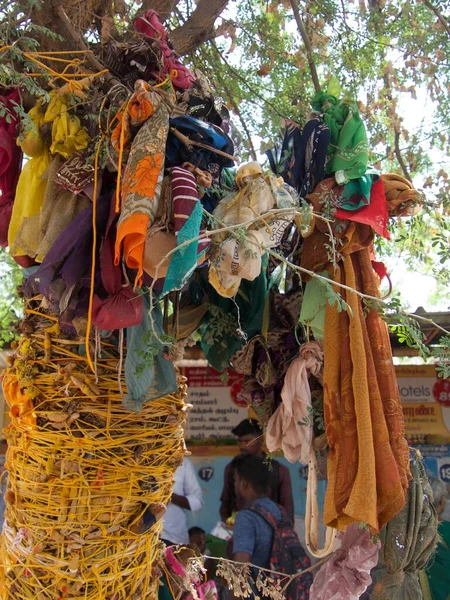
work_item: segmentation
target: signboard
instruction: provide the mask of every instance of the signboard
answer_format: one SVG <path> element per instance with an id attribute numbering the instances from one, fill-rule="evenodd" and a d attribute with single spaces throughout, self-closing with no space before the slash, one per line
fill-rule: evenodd
<path id="1" fill-rule="evenodd" d="M 188 396 L 187 401 L 194 406 L 189 413 L 185 427 L 185 440 L 233 439 L 231 431 L 237 424 L 248 416 L 247 404 L 240 396 L 242 381 L 242 376 L 230 370 L 224 376 L 210 367 L 187 367 L 182 369 L 182 374 L 187 378 L 188 388 Z"/>
<path id="2" fill-rule="evenodd" d="M 434 365 L 403 365 L 396 367 L 397 380 L 404 412 L 406 433 L 407 437 L 424 436 L 436 436 L 444 441 L 450 441 L 450 380 L 444 380 L 437 377 Z"/>

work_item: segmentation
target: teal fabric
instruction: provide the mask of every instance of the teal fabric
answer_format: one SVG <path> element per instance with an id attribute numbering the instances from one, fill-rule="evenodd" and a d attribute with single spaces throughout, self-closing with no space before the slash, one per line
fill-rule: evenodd
<path id="1" fill-rule="evenodd" d="M 149 297 L 147 293 L 144 297 L 144 315 L 141 324 L 126 329 L 127 341 L 127 349 L 125 365 L 125 376 L 128 394 L 124 400 L 124 408 L 134 412 L 140 412 L 144 403 L 153 399 L 159 398 L 178 390 L 175 369 L 172 361 L 166 360 L 163 356 L 164 346 L 160 340 L 164 336 L 162 311 L 159 301 L 156 301 L 152 309 L 153 329 L 151 323 Z M 154 330 L 160 339 L 159 340 L 153 332 Z"/>
<path id="2" fill-rule="evenodd" d="M 172 255 L 168 270 L 165 279 L 162 295 L 164 295 L 173 290 L 177 290 L 181 289 L 188 279 L 197 265 L 198 255 L 198 239 L 179 249 Z M 182 244 L 199 236 L 200 229 L 203 213 L 201 203 L 197 202 L 191 214 L 177 235 L 177 246 L 181 246 Z"/>
<path id="3" fill-rule="evenodd" d="M 377 174 L 366 174 L 356 179 L 351 180 L 346 184 L 344 186 L 338 202 L 338 207 L 347 210 L 356 210 L 370 204 L 370 195 L 372 186 L 375 181 L 378 181 L 379 177 Z"/>
<path id="4" fill-rule="evenodd" d="M 169 588 L 165 574 L 163 574 L 160 579 L 160 585 L 158 589 L 158 600 L 174 600 L 174 599 L 169 589 Z"/>
<path id="5" fill-rule="evenodd" d="M 263 259 L 263 266 L 260 275 L 253 281 L 242 280 L 238 293 L 234 300 L 222 297 L 208 284 L 207 295 L 209 299 L 209 310 L 200 327 L 201 345 L 207 359 L 214 369 L 222 371 L 228 367 L 232 356 L 250 339 L 261 332 L 262 328 L 265 302 L 268 292 L 268 286 L 266 273 L 267 267 L 267 254 Z"/>

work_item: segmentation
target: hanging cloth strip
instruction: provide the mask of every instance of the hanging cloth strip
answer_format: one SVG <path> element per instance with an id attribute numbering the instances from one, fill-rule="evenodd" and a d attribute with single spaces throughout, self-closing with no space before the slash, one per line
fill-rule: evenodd
<path id="1" fill-rule="evenodd" d="M 176 237 L 176 246 L 180 248 L 172 255 L 164 284 L 163 294 L 182 288 L 196 267 L 210 243 L 209 239 L 200 242 L 194 238 L 199 236 L 203 212 L 198 193 L 195 176 L 189 171 L 180 167 L 175 167 L 172 171 L 171 178 L 173 211 L 174 215 L 174 229 Z M 189 240 L 195 240 L 188 244 Z"/>
<path id="2" fill-rule="evenodd" d="M 408 445 L 404 437 L 404 422 L 386 325 L 375 310 L 364 311 L 360 297 L 341 288 L 335 288 L 351 308 L 352 317 L 346 311 L 339 312 L 327 302 L 325 316 L 324 361 L 324 412 L 327 437 L 330 449 L 328 455 L 328 483 L 325 500 L 324 521 L 330 526 L 343 530 L 350 522 L 365 522 L 376 531 L 404 507 L 409 475 Z M 338 251 L 343 258 L 335 268 L 329 261 L 329 237 L 316 229 L 312 235 L 304 240 L 301 267 L 320 273 L 325 267 L 334 281 L 375 297 L 379 296 L 377 277 L 372 267 L 370 251 L 373 234 L 371 227 L 350 222 Z"/>
<path id="3" fill-rule="evenodd" d="M 285 457 L 289 462 L 293 463 L 299 460 L 304 464 L 308 464 L 313 436 L 313 429 L 310 385 L 309 387 L 308 374 L 318 376 L 323 366 L 323 355 L 320 345 L 316 342 L 308 342 L 301 347 L 299 355 L 290 365 L 285 375 L 283 388 L 281 394 L 282 402 L 268 421 L 265 438 L 267 447 L 270 452 L 282 449 Z"/>
<path id="4" fill-rule="evenodd" d="M 328 127 L 319 116 L 312 115 L 306 123 L 301 134 L 298 123 L 288 122 L 281 147 L 277 155 L 277 150 L 273 149 L 266 152 L 272 171 L 278 176 L 282 176 L 285 182 L 292 186 L 302 197 L 311 192 L 324 177 L 327 151 L 330 140 L 330 132 Z"/>
<path id="5" fill-rule="evenodd" d="M 311 555 L 317 558 L 324 558 L 333 552 L 336 544 L 337 529 L 326 527 L 325 544 L 323 548 L 319 550 L 318 538 L 319 540 L 319 522 L 320 524 L 319 514 L 317 492 L 317 473 L 318 469 L 316 452 L 311 445 L 309 458 L 305 516 L 305 543 L 308 550 Z"/>
<path id="6" fill-rule="evenodd" d="M 41 178 L 46 184 L 41 210 L 34 217 L 24 218 L 17 233 L 16 242 L 25 252 L 28 256 L 36 258 L 37 262 L 41 262 L 59 236 L 70 224 L 78 214 L 87 208 L 89 201 L 85 195 L 76 195 L 69 191 L 60 188 L 55 181 L 55 175 L 63 163 L 61 155 L 56 155 Z"/>
<path id="7" fill-rule="evenodd" d="M 18 181 L 8 234 L 8 244 L 12 256 L 26 255 L 25 251 L 16 244 L 16 237 L 23 220 L 38 215 L 41 208 L 45 192 L 46 184 L 42 177 L 50 163 L 50 156 L 48 147 L 44 142 L 39 132 L 44 122 L 45 111 L 42 105 L 42 101 L 38 101 L 36 105 L 29 111 L 28 115 L 32 122 L 32 126 L 23 139 L 18 142 L 24 153 L 31 158 L 24 165 Z"/>
<path id="8" fill-rule="evenodd" d="M 126 108 L 117 115 L 118 123 L 112 133 L 111 142 L 118 153 L 120 162 L 124 150 L 128 149 L 130 142 L 131 146 L 126 167 L 121 185 L 121 207 L 115 247 L 115 264 L 119 264 L 122 254 L 127 267 L 137 270 L 135 286 L 141 284 L 143 272 L 143 261 L 145 241 L 148 228 L 152 225 L 159 210 L 160 198 L 164 167 L 164 155 L 169 127 L 169 109 L 159 93 L 151 89 L 146 82 L 139 80 L 135 83 L 135 91 Z M 131 127 L 141 127 L 133 140 L 131 143 Z"/>
<path id="9" fill-rule="evenodd" d="M 114 265 L 114 246 L 117 216 L 114 209 L 114 203 L 112 200 L 110 214 L 100 252 L 100 275 L 105 294 L 95 293 L 92 310 L 92 323 L 101 330 L 111 330 L 127 328 L 140 324 L 143 317 L 143 299 L 138 291 L 133 291 L 121 265 Z"/>
<path id="10" fill-rule="evenodd" d="M 8 230 L 11 218 L 16 189 L 20 173 L 22 161 L 22 151 L 20 147 L 16 142 L 18 133 L 19 119 L 15 111 L 15 106 L 21 104 L 20 95 L 18 89 L 14 89 L 10 91 L 3 91 L 4 95 L 0 95 L 0 104 L 5 111 L 3 117 L 0 117 L 0 246 L 6 247 L 8 244 Z"/>
<path id="11" fill-rule="evenodd" d="M 164 334 L 163 325 L 163 317 L 159 301 L 155 302 L 150 314 L 150 306 L 149 295 L 145 294 L 143 298 L 144 304 L 142 321 L 137 325 L 126 330 L 127 344 L 127 350 L 125 364 L 125 376 L 128 394 L 123 401 L 124 407 L 128 410 L 135 412 L 140 412 L 144 403 L 164 396 L 173 392 L 178 389 L 174 364 L 170 360 L 166 360 L 163 355 L 164 347 L 160 339 Z"/>
<path id="12" fill-rule="evenodd" d="M 328 456 L 328 484 L 325 501 L 324 520 L 326 524 L 343 530 L 351 522 L 365 522 L 377 531 L 404 507 L 409 470 L 408 446 L 404 436 L 404 422 L 386 325 L 374 308 L 365 314 L 360 298 L 353 293 L 338 289 L 351 309 L 352 317 L 345 310 L 339 313 L 335 306 L 326 305 L 324 351 L 324 407 L 326 430 L 330 450 Z M 334 273 L 334 281 L 373 296 L 379 295 L 368 247 L 348 255 Z"/>
<path id="13" fill-rule="evenodd" d="M 44 109 L 42 101 L 38 101 L 35 107 L 28 112 L 33 124 L 23 140 L 19 142 L 24 153 L 32 158 L 25 165 L 19 178 L 11 221 L 8 234 L 8 239 L 11 255 L 16 256 L 28 255 L 26 251 L 20 244 L 20 237 L 27 238 L 29 247 L 35 246 L 36 240 L 40 239 L 39 228 L 39 214 L 43 205 L 47 183 L 43 177 L 50 163 L 51 154 L 58 154 L 66 158 L 78 151 L 85 149 L 90 141 L 88 133 L 82 126 L 77 116 L 69 114 L 68 96 L 59 96 L 56 91 L 52 91 L 49 105 Z M 52 125 L 51 146 L 47 145 L 40 133 L 41 127 L 48 124 Z M 33 219 L 33 230 L 27 224 L 25 232 L 20 230 L 26 219 Z"/>
<path id="14" fill-rule="evenodd" d="M 341 544 L 339 548 L 321 568 L 317 573 L 310 590 L 310 600 L 358 600 L 372 582 L 371 571 L 377 564 L 380 542 L 374 543 L 368 530 L 363 528 L 358 523 L 348 526 L 345 533 L 339 532 L 338 537 Z"/>

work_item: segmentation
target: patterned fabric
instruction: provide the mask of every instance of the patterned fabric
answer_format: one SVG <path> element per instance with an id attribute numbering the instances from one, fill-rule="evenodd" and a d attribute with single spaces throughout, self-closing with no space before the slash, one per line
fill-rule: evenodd
<path id="1" fill-rule="evenodd" d="M 364 224 L 369 226 L 377 233 L 389 239 L 389 233 L 387 229 L 388 213 L 386 200 L 383 183 L 380 179 L 371 185 L 370 194 L 370 201 L 368 205 L 364 205 L 357 210 L 345 210 L 339 207 L 342 202 L 343 193 L 346 186 L 339 185 L 334 178 L 330 177 L 325 179 L 315 188 L 314 192 L 307 196 L 308 201 L 312 204 L 314 211 L 325 214 L 328 218 L 334 217 L 340 221 L 331 224 L 336 238 L 342 238 L 346 236 L 345 230 L 349 222 L 355 222 Z M 318 231 L 324 232 L 328 231 L 327 224 L 317 219 L 316 227 Z"/>
<path id="2" fill-rule="evenodd" d="M 199 236 L 203 212 L 198 193 L 195 176 L 189 171 L 180 167 L 172 168 L 171 180 L 173 213 L 173 222 L 176 238 L 177 247 L 181 246 L 190 240 L 195 240 L 176 251 L 172 256 L 165 280 L 163 291 L 163 295 L 175 289 L 181 289 L 197 265 L 198 261 L 210 243 L 208 240 L 199 243 L 195 238 Z"/>
<path id="3" fill-rule="evenodd" d="M 311 192 L 324 177 L 327 150 L 330 139 L 330 130 L 320 117 L 313 116 L 305 125 L 301 134 L 298 124 L 294 122 L 288 122 L 281 147 L 273 149 L 265 153 L 268 157 L 272 171 L 277 175 L 281 175 L 286 183 L 292 186 L 302 197 Z"/>
<path id="4" fill-rule="evenodd" d="M 371 539 L 368 530 L 361 528 L 357 523 L 347 527 L 345 533 L 339 533 L 338 538 L 341 542 L 340 548 L 334 552 L 330 559 L 317 572 L 310 590 L 310 600 L 358 600 L 371 583 L 372 580 L 370 574 L 371 569 L 377 565 L 380 542 L 374 543 Z"/>
<path id="5" fill-rule="evenodd" d="M 413 216 L 421 210 L 423 202 L 422 195 L 416 190 L 412 186 L 411 182 L 404 178 L 396 174 L 385 174 L 380 177 L 384 184 L 388 208 L 390 215 L 395 216 Z"/>
<path id="6" fill-rule="evenodd" d="M 64 189 L 70 191 L 74 194 L 78 194 L 89 184 L 93 182 L 94 178 L 94 169 L 92 164 L 88 162 L 85 154 L 81 152 L 77 152 L 61 165 L 61 166 L 55 175 L 55 182 Z"/>
<path id="7" fill-rule="evenodd" d="M 406 507 L 381 530 L 381 538 L 382 546 L 380 554 L 384 564 L 383 575 L 377 582 L 372 592 L 371 600 L 419 600 L 423 598 L 420 586 L 418 572 L 425 568 L 434 552 L 438 541 L 437 529 L 438 523 L 438 518 L 433 502 L 433 494 L 419 453 L 413 450 L 411 461 L 412 478 L 408 491 Z"/>
<path id="8" fill-rule="evenodd" d="M 126 409 L 135 412 L 140 412 L 145 402 L 173 393 L 178 389 L 174 364 L 170 360 L 166 360 L 163 355 L 164 347 L 160 340 L 164 333 L 163 326 L 163 317 L 160 304 L 157 300 L 153 307 L 150 307 L 149 294 L 143 294 L 143 318 L 139 324 L 128 328 L 126 333 L 127 347 L 125 366 L 125 376 L 128 394 L 123 403 Z"/>
<path id="9" fill-rule="evenodd" d="M 168 166 L 176 166 L 188 162 L 201 169 L 207 170 L 214 174 L 214 167 L 218 169 L 219 174 L 222 167 L 234 167 L 234 162 L 230 159 L 220 155 L 208 149 L 195 146 L 188 147 L 172 133 L 169 136 L 166 151 L 166 155 Z M 184 135 L 196 141 L 231 155 L 234 153 L 234 146 L 230 137 L 221 129 L 215 125 L 200 120 L 190 116 L 181 116 L 170 120 L 170 126 L 175 128 Z"/>
<path id="10" fill-rule="evenodd" d="M 370 203 L 357 210 L 345 210 L 339 207 L 335 212 L 336 219 L 349 220 L 369 225 L 372 227 L 375 232 L 390 240 L 390 235 L 387 229 L 388 211 L 383 181 L 379 180 L 374 183 L 371 187 L 370 194 Z"/>
<path id="11" fill-rule="evenodd" d="M 365 127 L 355 103 L 340 100 L 321 91 L 314 96 L 311 103 L 314 110 L 323 113 L 323 120 L 329 128 L 331 134 L 331 138 L 328 148 L 329 157 L 326 167 L 326 174 L 336 174 L 336 179 L 340 184 L 362 176 L 366 173 L 368 162 L 368 142 Z"/>
<path id="12" fill-rule="evenodd" d="M 366 173 L 366 174 L 356 179 L 351 180 L 343 187 L 341 195 L 338 201 L 337 208 L 341 208 L 347 211 L 357 210 L 370 204 L 371 196 L 371 190 L 373 183 L 379 180 L 379 175 L 374 173 Z"/>
<path id="13" fill-rule="evenodd" d="M 251 338 L 248 343 L 235 353 L 232 359 L 233 369 L 245 375 L 242 391 L 248 403 L 257 405 L 265 400 L 277 406 L 283 385 L 284 377 L 289 365 L 298 353 L 299 345 L 302 340 L 302 333 L 298 326 L 299 314 L 302 301 L 302 291 L 294 288 L 290 292 L 283 294 L 272 288 L 269 298 L 266 300 L 264 313 L 265 317 L 258 334 Z"/>
<path id="14" fill-rule="evenodd" d="M 323 353 L 320 346 L 317 342 L 310 342 L 300 347 L 300 354 L 290 365 L 285 375 L 283 388 L 281 392 L 282 402 L 268 421 L 265 439 L 268 451 L 272 453 L 282 448 L 285 458 L 292 463 L 299 461 L 303 464 L 308 464 L 310 451 L 313 435 L 313 429 L 311 399 L 311 392 L 308 379 L 309 373 L 315 376 L 320 375 L 323 363 Z"/>
<path id="15" fill-rule="evenodd" d="M 6 111 L 4 115 L 0 119 L 0 246 L 8 246 L 8 230 L 11 217 L 16 188 L 20 173 L 22 160 L 22 152 L 20 147 L 16 143 L 18 131 L 19 120 L 15 112 L 13 102 L 20 104 L 20 95 L 18 89 L 14 89 L 0 96 L 0 104 Z"/>
<path id="16" fill-rule="evenodd" d="M 135 285 L 142 281 L 144 246 L 148 228 L 152 225 L 158 212 L 164 168 L 164 153 L 169 127 L 169 109 L 158 92 L 152 91 L 146 82 L 138 80 L 135 85 L 135 92 L 128 105 L 126 112 L 117 114 L 118 123 L 112 133 L 111 143 L 119 154 L 122 143 L 125 149 L 131 146 L 121 188 L 122 207 L 118 224 L 115 251 L 115 261 L 118 265 L 122 254 L 127 267 L 137 270 Z M 140 127 L 139 131 L 131 143 L 131 127 Z"/>

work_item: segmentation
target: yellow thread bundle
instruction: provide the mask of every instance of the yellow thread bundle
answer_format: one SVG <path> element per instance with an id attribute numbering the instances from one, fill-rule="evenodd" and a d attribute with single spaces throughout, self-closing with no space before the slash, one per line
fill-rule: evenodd
<path id="1" fill-rule="evenodd" d="M 185 390 L 182 382 L 178 393 L 147 403 L 139 414 L 128 412 L 123 407 L 117 383 L 118 350 L 110 344 L 102 343 L 102 356 L 97 359 L 98 381 L 94 379 L 85 358 L 77 355 L 80 340 L 65 340 L 51 319 L 31 309 L 25 321 L 29 335 L 21 338 L 13 364 L 5 375 L 5 388 L 11 407 L 12 423 L 5 431 L 8 443 L 7 459 L 8 485 L 4 528 L 0 544 L 0 597 L 4 600 L 75 600 L 130 600 L 153 599 L 157 597 L 160 520 L 171 494 L 173 473 L 182 460 L 185 452 L 182 427 L 185 417 Z M 157 517 L 156 524 L 146 531 L 142 521 L 146 507 Z"/>

